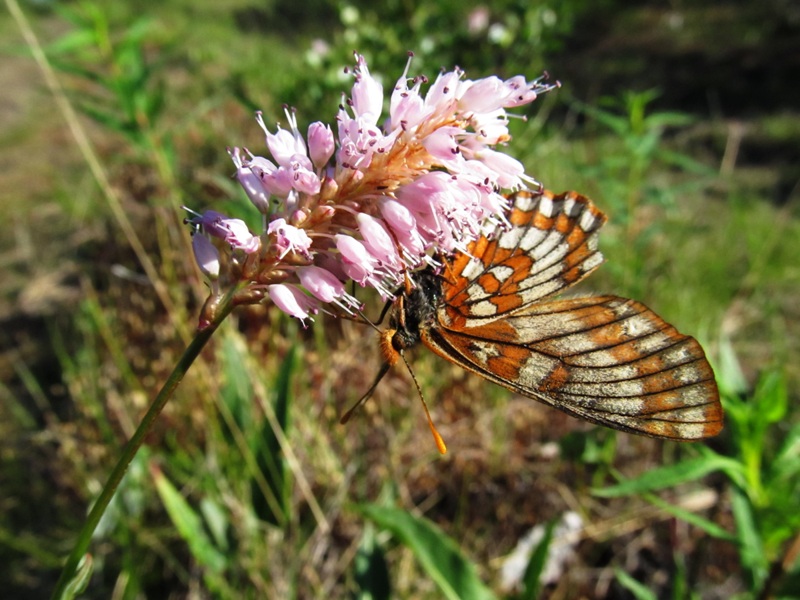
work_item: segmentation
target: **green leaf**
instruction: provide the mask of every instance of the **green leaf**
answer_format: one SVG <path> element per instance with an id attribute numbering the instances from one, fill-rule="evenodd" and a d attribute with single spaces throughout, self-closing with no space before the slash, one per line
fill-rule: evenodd
<path id="1" fill-rule="evenodd" d="M 453 600 L 479 600 L 496 598 L 493 594 L 482 582 L 478 576 L 474 566 L 461 553 L 456 543 L 431 522 L 423 518 L 415 517 L 404 510 L 370 504 L 356 507 L 362 514 L 381 528 L 391 532 L 394 537 L 413 552 L 422 567 L 439 587 L 444 597 Z"/>
<path id="2" fill-rule="evenodd" d="M 360 590 L 356 597 L 360 600 L 388 600 L 391 596 L 391 587 L 388 569 L 383 552 L 376 541 L 374 525 L 368 523 L 364 530 L 361 543 L 354 561 L 354 570 L 355 580 Z"/>
<path id="3" fill-rule="evenodd" d="M 744 472 L 741 464 L 734 460 L 717 454 L 710 450 L 706 449 L 703 456 L 693 459 L 685 460 L 675 464 L 648 471 L 640 476 L 603 489 L 594 489 L 593 494 L 603 497 L 616 497 L 653 491 L 671 487 L 682 483 L 699 479 L 712 472 L 720 470 L 736 481 L 744 481 Z"/>
<path id="4" fill-rule="evenodd" d="M 230 525 L 229 514 L 218 502 L 208 497 L 204 497 L 200 503 L 200 511 L 217 547 L 222 551 L 228 551 L 229 545 L 227 535 Z"/>
<path id="5" fill-rule="evenodd" d="M 187 543 L 193 556 L 198 563 L 215 573 L 221 572 L 226 566 L 225 556 L 219 552 L 207 535 L 201 519 L 162 472 L 154 467 L 152 473 L 157 491 L 168 514 L 179 534 Z"/>
<path id="6" fill-rule="evenodd" d="M 539 592 L 541 585 L 540 581 L 541 575 L 547 562 L 549 548 L 551 543 L 555 526 L 557 522 L 555 520 L 547 523 L 543 536 L 532 552 L 531 556 L 522 579 L 524 591 L 518 597 L 523 600 L 534 600 L 539 597 Z"/>
<path id="7" fill-rule="evenodd" d="M 241 430 L 245 431 L 252 418 L 250 409 L 252 404 L 253 389 L 242 353 L 243 349 L 238 348 L 235 336 L 226 336 L 222 342 L 223 382 L 221 389 L 221 399 L 233 417 L 236 424 Z M 233 439 L 232 433 L 226 427 L 225 431 L 226 437 L 229 441 Z"/>
<path id="8" fill-rule="evenodd" d="M 770 480 L 789 480 L 800 475 L 800 423 L 797 423 L 790 429 L 783 442 L 770 468 Z"/>
<path id="9" fill-rule="evenodd" d="M 754 394 L 754 400 L 758 405 L 758 409 L 757 413 L 762 423 L 767 424 L 777 423 L 783 420 L 787 411 L 788 401 L 788 397 L 785 379 L 781 373 L 777 371 L 769 371 L 760 378 Z"/>

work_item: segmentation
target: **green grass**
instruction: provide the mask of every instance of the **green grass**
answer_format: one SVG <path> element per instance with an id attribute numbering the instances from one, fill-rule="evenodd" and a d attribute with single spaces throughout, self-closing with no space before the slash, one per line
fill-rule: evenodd
<path id="1" fill-rule="evenodd" d="M 715 597 L 715 588 L 737 598 L 798 594 L 796 487 L 800 477 L 800 417 L 797 407 L 800 225 L 795 201 L 776 206 L 768 198 L 771 172 L 744 170 L 718 175 L 726 128 L 659 108 L 657 94 L 631 92 L 615 100 L 574 99 L 565 91 L 546 96 L 514 130 L 513 151 L 549 189 L 586 192 L 611 218 L 600 242 L 608 263 L 580 289 L 633 296 L 703 342 L 716 369 L 729 417 L 725 432 L 707 445 L 675 445 L 598 430 L 485 383 L 421 351 L 412 354 L 414 370 L 450 452 L 438 456 L 407 372 L 394 370 L 346 427 L 337 419 L 365 390 L 381 363 L 373 330 L 323 317 L 307 331 L 271 307 L 244 310 L 231 316 L 186 378 L 134 461 L 94 538 L 87 597 L 400 597 L 521 597 L 590 595 L 606 584 L 609 597 Z M 413 15 L 428 25 L 429 39 L 412 38 L 399 22 L 381 44 L 381 13 L 332 30 L 332 54 L 318 65 L 306 62 L 309 39 L 330 30 L 330 23 L 302 23 L 291 41 L 275 24 L 281 16 L 277 3 L 257 13 L 245 2 L 175 2 L 132 15 L 125 6 L 73 5 L 77 19 L 44 12 L 33 21 L 66 87 L 67 99 L 79 109 L 109 186 L 98 185 L 46 92 L 20 96 L 26 108 L 0 140 L 13 171 L 0 176 L 0 210 L 14 234 L 3 241 L 5 331 L 0 412 L 0 499 L 0 583 L 15 597 L 45 597 L 114 461 L 189 338 L 205 291 L 187 250 L 180 205 L 247 213 L 246 202 L 231 180 L 225 145 L 264 146 L 250 109 L 258 105 L 273 122 L 285 100 L 298 106 L 302 120 L 331 119 L 345 84 L 338 75 L 352 48 L 369 49 L 389 82 L 400 73 L 407 48 L 421 47 L 418 68 L 433 76 L 438 65 L 456 61 L 473 76 L 493 65 L 534 76 L 524 57 L 539 48 L 559 50 L 559 35 L 519 24 L 549 22 L 540 9 L 508 3 L 507 26 L 517 36 L 514 51 L 486 44 L 467 54 L 463 26 L 443 27 L 447 4 Z M 546 537 L 530 560 L 523 590 L 499 590 L 499 565 L 528 529 L 556 521 L 568 510 L 578 512 L 585 523 L 569 569 L 553 583 L 539 581 L 543 553 L 559 540 Z M 110 204 L 115 198 L 164 287 L 159 290 L 141 280 L 142 267 Z M 762 134 L 784 143 L 797 118 L 764 114 Z M 40 86 L 32 62 L 16 56 L 13 61 L 17 90 Z M 558 25 L 568 27 L 584 8 L 576 2 Z M 4 40 L 18 31 L 4 13 L 0 18 Z M 24 55 L 21 38 L 4 49 Z M 367 299 L 372 316 L 381 310 L 377 299 Z"/>

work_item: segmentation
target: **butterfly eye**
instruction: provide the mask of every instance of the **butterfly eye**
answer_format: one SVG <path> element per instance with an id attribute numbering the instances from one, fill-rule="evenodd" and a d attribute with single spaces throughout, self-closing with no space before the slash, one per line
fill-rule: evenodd
<path id="1" fill-rule="evenodd" d="M 391 338 L 391 345 L 393 349 L 399 353 L 403 351 L 408 345 L 404 342 L 403 335 L 399 331 L 395 331 Z"/>

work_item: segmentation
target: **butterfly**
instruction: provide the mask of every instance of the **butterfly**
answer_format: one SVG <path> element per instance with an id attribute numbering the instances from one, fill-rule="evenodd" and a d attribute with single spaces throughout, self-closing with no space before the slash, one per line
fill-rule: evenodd
<path id="1" fill-rule="evenodd" d="M 465 252 L 443 260 L 444 267 L 438 270 L 430 267 L 408 276 L 412 279 L 391 305 L 390 327 L 381 334 L 381 347 L 385 362 L 365 400 L 389 368 L 409 349 L 420 343 L 441 357 L 514 392 L 562 410 L 570 415 L 626 432 L 674 440 L 696 440 L 719 434 L 724 419 L 714 374 L 698 341 L 679 332 L 638 301 L 609 295 L 556 299 L 552 298 L 590 275 L 604 260 L 598 249 L 598 233 L 607 218 L 589 199 L 572 191 L 555 195 L 545 189 L 537 192 L 521 191 L 509 196 L 508 223 L 471 243 Z M 446 451 L 425 407 L 428 421 L 441 452 Z"/>

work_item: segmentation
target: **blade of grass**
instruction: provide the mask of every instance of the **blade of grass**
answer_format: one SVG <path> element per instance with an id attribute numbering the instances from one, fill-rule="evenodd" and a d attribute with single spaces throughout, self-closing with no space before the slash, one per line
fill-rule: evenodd
<path id="1" fill-rule="evenodd" d="M 615 575 L 620 584 L 633 594 L 634 597 L 638 600 L 658 600 L 658 596 L 646 586 L 619 568 L 614 568 Z"/>
<path id="2" fill-rule="evenodd" d="M 543 536 L 532 552 L 531 556 L 522 579 L 524 590 L 519 596 L 520 600 L 534 600 L 539 597 L 539 593 L 541 586 L 541 576 L 547 563 L 550 545 L 552 541 L 554 529 L 558 521 L 550 521 L 546 526 Z"/>
<path id="3" fill-rule="evenodd" d="M 284 524 L 288 518 L 289 496 L 289 479 L 284 455 L 275 429 L 269 420 L 266 420 L 259 436 L 259 444 L 256 453 L 258 466 L 266 481 L 273 501 L 266 497 L 267 502 L 260 501 L 264 496 L 259 490 L 258 482 L 254 480 L 251 484 L 254 508 L 260 519 L 278 526 Z M 296 365 L 297 346 L 292 344 L 279 370 L 275 383 L 275 393 L 274 414 L 281 431 L 286 435 L 289 425 L 289 411 L 291 403 L 291 385 Z"/>
<path id="4" fill-rule="evenodd" d="M 654 495 L 648 494 L 644 498 L 652 504 L 675 516 L 677 518 L 701 529 L 713 537 L 733 542 L 736 542 L 736 536 L 713 522 L 700 516 L 696 513 L 674 505 Z"/>
<path id="5" fill-rule="evenodd" d="M 92 536 L 101 518 L 116 492 L 131 462 L 138 452 L 154 423 L 193 363 L 219 326 L 233 309 L 232 297 L 235 289 L 219 301 L 214 318 L 204 330 L 198 332 L 189 344 L 145 414 L 135 432 L 121 452 L 120 456 L 100 494 L 89 513 L 56 584 L 52 598 L 62 598 L 66 588 L 75 579 L 77 566 L 88 550 Z"/>
<path id="6" fill-rule="evenodd" d="M 730 458 L 719 455 L 710 450 L 706 449 L 700 457 L 682 461 L 676 464 L 663 467 L 646 472 L 640 476 L 603 489 L 594 489 L 593 494 L 602 497 L 616 497 L 653 491 L 675 486 L 682 483 L 699 479 L 715 471 L 724 471 L 735 481 L 743 481 L 744 474 L 741 463 Z"/>
<path id="7" fill-rule="evenodd" d="M 354 562 L 354 576 L 359 589 L 356 597 L 360 600 L 388 600 L 391 596 L 391 587 L 388 569 L 383 551 L 377 543 L 374 525 L 367 523 Z"/>
<path id="8" fill-rule="evenodd" d="M 494 594 L 480 580 L 473 564 L 465 558 L 454 541 L 428 520 L 414 516 L 404 510 L 372 504 L 364 504 L 357 507 L 358 511 L 381 528 L 391 532 L 394 537 L 413 552 L 422 567 L 439 587 L 444 597 L 453 600 L 478 600 L 495 598 Z"/>
<path id="9" fill-rule="evenodd" d="M 167 512 L 178 533 L 187 543 L 194 559 L 202 566 L 214 573 L 220 573 L 225 569 L 227 561 L 225 556 L 217 549 L 203 527 L 202 520 L 159 468 L 151 464 L 150 471 L 158 493 Z"/>

